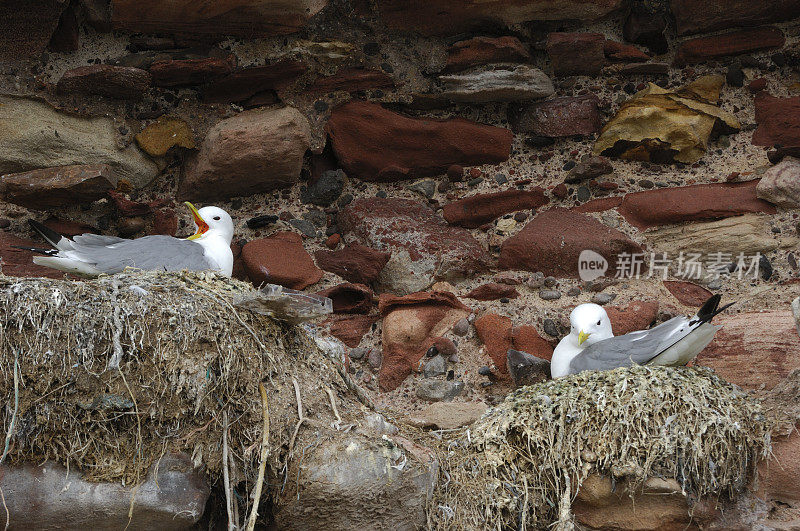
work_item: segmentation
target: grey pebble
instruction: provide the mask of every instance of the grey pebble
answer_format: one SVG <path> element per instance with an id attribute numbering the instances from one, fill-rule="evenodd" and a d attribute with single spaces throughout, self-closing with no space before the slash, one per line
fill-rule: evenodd
<path id="1" fill-rule="evenodd" d="M 478 373 L 480 375 L 484 376 L 488 376 L 492 373 L 491 372 L 490 368 L 487 366 L 483 366 L 479 368 Z"/>
<path id="2" fill-rule="evenodd" d="M 349 354 L 350 359 L 353 360 L 358 360 L 362 359 L 365 355 L 367 351 L 367 349 L 362 347 L 352 348 Z"/>
<path id="3" fill-rule="evenodd" d="M 468 334 L 470 327 L 469 321 L 465 318 L 461 318 L 460 320 L 455 323 L 452 330 L 454 334 L 460 337 L 464 337 Z"/>
<path id="4" fill-rule="evenodd" d="M 446 363 L 444 357 L 440 355 L 437 355 L 430 359 L 424 364 L 423 369 L 423 373 L 426 378 L 429 378 L 445 374 L 446 370 Z"/>
<path id="5" fill-rule="evenodd" d="M 547 289 L 543 289 L 539 291 L 539 296 L 544 300 L 554 300 L 558 299 L 562 296 L 561 292 L 557 290 Z"/>
<path id="6" fill-rule="evenodd" d="M 408 189 L 418 193 L 429 199 L 433 197 L 435 193 L 436 189 L 436 182 L 431 179 L 424 180 L 418 181 L 407 186 Z"/>
<path id="7" fill-rule="evenodd" d="M 558 327 L 553 319 L 548 318 L 543 321 L 544 332 L 550 336 L 557 337 L 559 333 Z"/>
<path id="8" fill-rule="evenodd" d="M 572 296 L 579 296 L 581 293 L 581 289 L 578 287 L 573 287 L 568 290 L 567 295 Z"/>
<path id="9" fill-rule="evenodd" d="M 604 305 L 609 303 L 616 298 L 617 294 L 613 293 L 598 293 L 592 297 L 592 302 L 599 305 Z"/>
<path id="10" fill-rule="evenodd" d="M 313 223 L 307 220 L 303 219 L 293 219 L 289 220 L 289 224 L 300 231 L 304 235 L 310 237 L 315 237 L 317 233 L 316 228 Z"/>
<path id="11" fill-rule="evenodd" d="M 451 400 L 463 392 L 465 385 L 463 381 L 446 381 L 435 379 L 424 379 L 417 385 L 416 394 L 419 398 L 433 402 L 445 400 Z"/>
<path id="12" fill-rule="evenodd" d="M 375 348 L 369 350 L 368 357 L 368 362 L 370 366 L 374 369 L 378 369 L 382 364 L 382 350 Z"/>

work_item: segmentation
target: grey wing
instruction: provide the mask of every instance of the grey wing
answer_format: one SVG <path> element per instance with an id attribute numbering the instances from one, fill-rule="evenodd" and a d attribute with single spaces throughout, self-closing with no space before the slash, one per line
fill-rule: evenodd
<path id="1" fill-rule="evenodd" d="M 73 250 L 64 253 L 65 255 L 91 264 L 97 269 L 105 273 L 112 274 L 123 271 L 127 266 L 147 270 L 205 270 L 217 268 L 216 264 L 211 263 L 205 256 L 203 247 L 195 242 L 162 235 L 147 236 L 133 240 L 105 236 L 89 235 L 82 235 L 74 238 Z"/>
<path id="2" fill-rule="evenodd" d="M 679 316 L 671 319 L 651 329 L 638 331 L 604 340 L 587 347 L 570 362 L 570 373 L 576 373 L 586 370 L 609 370 L 619 367 L 626 367 L 636 364 L 644 365 L 690 332 L 689 320 L 685 317 Z"/>

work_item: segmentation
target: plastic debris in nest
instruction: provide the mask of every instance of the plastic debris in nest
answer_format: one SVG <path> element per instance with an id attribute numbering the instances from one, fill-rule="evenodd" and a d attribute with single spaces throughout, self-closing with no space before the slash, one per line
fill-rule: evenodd
<path id="1" fill-rule="evenodd" d="M 269 316 L 279 320 L 294 324 L 312 320 L 333 313 L 332 299 L 313 294 L 309 294 L 272 284 L 269 284 L 257 291 L 241 293 L 235 297 L 234 302 L 235 306 L 247 309 L 256 313 Z"/>
<path id="2" fill-rule="evenodd" d="M 518 389 L 468 429 L 440 443 L 443 471 L 449 481 L 440 485 L 429 507 L 429 527 L 443 529 L 470 529 L 543 528 L 554 523 L 565 529 L 571 526 L 571 501 L 583 481 L 592 474 L 625 480 L 632 492 L 650 477 L 673 478 L 678 482 L 691 503 L 705 497 L 732 496 L 747 485 L 759 459 L 768 456 L 773 419 L 765 413 L 760 402 L 705 368 L 634 367 L 602 372 L 591 371 Z"/>

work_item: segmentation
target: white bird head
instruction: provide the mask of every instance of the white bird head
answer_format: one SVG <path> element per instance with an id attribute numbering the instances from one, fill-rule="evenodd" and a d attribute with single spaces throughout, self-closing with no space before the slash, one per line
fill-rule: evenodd
<path id="1" fill-rule="evenodd" d="M 570 334 L 574 336 L 581 347 L 586 347 L 603 340 L 613 337 L 613 333 L 609 317 L 604 309 L 599 305 L 592 303 L 578 305 L 570 314 L 571 329 Z"/>
<path id="2" fill-rule="evenodd" d="M 184 204 L 189 208 L 192 213 L 195 226 L 195 233 L 189 239 L 196 240 L 212 236 L 216 236 L 221 238 L 230 245 L 234 231 L 234 227 L 232 219 L 228 213 L 218 207 L 208 206 L 202 208 L 198 210 L 189 201 Z"/>

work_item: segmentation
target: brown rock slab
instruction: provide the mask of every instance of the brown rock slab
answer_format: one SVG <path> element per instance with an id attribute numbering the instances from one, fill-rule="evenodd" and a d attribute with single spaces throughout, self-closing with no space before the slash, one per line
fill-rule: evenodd
<path id="1" fill-rule="evenodd" d="M 329 330 L 332 335 L 340 340 L 347 346 L 351 348 L 358 347 L 363 337 L 371 328 L 373 324 L 378 320 L 379 316 L 361 315 L 350 315 L 346 316 L 334 316 L 322 323 L 329 326 Z"/>
<path id="2" fill-rule="evenodd" d="M 503 298 L 516 298 L 519 296 L 519 292 L 512 286 L 505 284 L 492 282 L 484 284 L 473 289 L 464 296 L 466 298 L 485 301 L 496 300 Z"/>
<path id="3" fill-rule="evenodd" d="M 19 238 L 5 231 L 0 231 L 0 259 L 2 262 L 0 269 L 5 276 L 26 277 L 39 277 L 60 278 L 64 278 L 64 273 L 51 268 L 33 264 L 32 260 L 34 255 L 32 252 L 15 248 L 11 246 L 32 247 L 38 248 L 43 246 L 42 241 L 33 241 Z"/>
<path id="4" fill-rule="evenodd" d="M 758 126 L 752 137 L 752 144 L 762 146 L 771 146 L 779 144 L 784 148 L 800 148 L 800 96 L 781 98 L 774 97 L 766 93 L 762 92 L 755 96 L 755 118 Z"/>
<path id="5" fill-rule="evenodd" d="M 657 320 L 659 305 L 657 301 L 631 301 L 627 306 L 621 307 L 614 306 L 605 308 L 611 323 L 613 334 L 617 336 L 640 330 L 648 329 Z"/>
<path id="6" fill-rule="evenodd" d="M 676 21 L 678 35 L 709 32 L 729 28 L 743 26 L 747 27 L 796 18 L 800 12 L 800 0 L 773 0 L 769 2 L 754 2 L 750 0 L 712 0 L 701 2 L 693 0 L 670 0 L 671 9 Z"/>
<path id="7" fill-rule="evenodd" d="M 756 192 L 759 198 L 786 209 L 793 209 L 800 208 L 800 160 L 793 157 L 786 157 L 782 161 L 765 172 L 757 185 Z"/>
<path id="8" fill-rule="evenodd" d="M 645 62 L 649 60 L 650 56 L 634 46 L 607 39 L 604 45 L 604 54 L 609 60 L 617 62 L 629 62 L 633 63 L 640 62 Z"/>
<path id="9" fill-rule="evenodd" d="M 0 60 L 17 61 L 24 58 L 38 55 L 44 51 L 59 22 L 62 13 L 70 3 L 64 0 L 6 0 L 0 4 Z"/>
<path id="10" fill-rule="evenodd" d="M 242 257 L 249 279 L 256 285 L 267 283 L 278 284 L 293 289 L 303 289 L 319 281 L 324 274 L 314 263 L 311 257 L 303 247 L 302 238 L 299 234 L 291 232 L 278 232 L 267 238 L 250 241 L 242 248 Z"/>
<path id="11" fill-rule="evenodd" d="M 164 115 L 160 117 L 155 121 L 149 124 L 139 133 L 135 137 L 137 144 L 143 150 L 151 156 L 164 156 L 172 147 L 177 146 L 193 150 L 196 146 L 193 133 L 188 123 L 181 119 Z"/>
<path id="12" fill-rule="evenodd" d="M 284 89 L 296 81 L 299 76 L 306 72 L 306 68 L 302 62 L 289 59 L 285 59 L 269 65 L 250 67 L 239 69 L 226 76 L 211 83 L 203 92 L 203 101 L 210 103 L 244 102 L 266 92 Z"/>
<path id="13" fill-rule="evenodd" d="M 719 219 L 753 212 L 775 213 L 775 207 L 756 196 L 757 180 L 740 183 L 703 184 L 681 187 L 649 190 L 627 194 L 618 209 L 619 213 L 625 217 L 627 221 L 641 230 L 660 225 L 692 221 Z"/>
<path id="14" fill-rule="evenodd" d="M 6 201 L 37 210 L 43 210 L 93 202 L 107 196 L 107 192 L 117 185 L 118 177 L 110 166 L 102 164 L 53 167 L 0 176 L 0 195 Z"/>
<path id="15" fill-rule="evenodd" d="M 510 153 L 512 133 L 507 129 L 484 125 L 462 119 L 439 120 L 410 118 L 388 110 L 376 104 L 365 102 L 350 102 L 335 108 L 332 112 L 326 128 L 335 154 L 348 175 L 375 182 L 386 182 L 442 174 L 453 164 L 474 165 L 498 163 L 506 160 Z"/>
<path id="16" fill-rule="evenodd" d="M 120 99 L 128 99 L 137 100 L 142 98 L 144 94 L 151 86 L 151 76 L 147 71 L 131 67 L 101 64 L 74 68 L 65 72 L 57 84 L 57 90 L 64 94 L 92 94 Z"/>
<path id="17" fill-rule="evenodd" d="M 314 253 L 314 257 L 317 263 L 323 270 L 334 273 L 351 282 L 369 285 L 378 279 L 379 274 L 390 258 L 391 254 L 375 250 L 357 243 L 350 243 L 340 250 L 334 251 L 319 250 Z"/>
<path id="18" fill-rule="evenodd" d="M 495 376 L 505 380 L 510 380 L 510 376 L 507 365 L 507 351 L 513 346 L 512 339 L 512 320 L 508 317 L 492 313 L 487 313 L 475 320 L 474 325 L 478 338 L 485 347 L 486 353 L 493 363 L 492 372 Z"/>
<path id="19" fill-rule="evenodd" d="M 448 73 L 461 71 L 472 67 L 492 63 L 515 63 L 532 61 L 530 55 L 518 38 L 510 36 L 496 37 L 479 36 L 471 39 L 457 42 L 448 49 L 448 57 L 444 72 Z"/>
<path id="20" fill-rule="evenodd" d="M 148 234 L 155 235 L 166 235 L 175 237 L 178 229 L 178 218 L 176 213 L 171 207 L 153 210 L 153 219 L 152 226 Z"/>
<path id="21" fill-rule="evenodd" d="M 187 165 L 179 190 L 180 196 L 192 200 L 210 200 L 252 195 L 291 185 L 299 179 L 304 156 L 310 142 L 310 127 L 305 117 L 291 106 L 277 109 L 267 108 L 247 110 L 220 122 L 210 129 L 197 154 Z"/>
<path id="22" fill-rule="evenodd" d="M 632 63 L 617 65 L 608 68 L 606 72 L 616 75 L 630 76 L 649 75 L 656 75 L 661 76 L 668 75 L 670 70 L 670 64 L 663 62 L 649 62 L 645 63 Z"/>
<path id="23" fill-rule="evenodd" d="M 149 69 L 154 85 L 160 87 L 171 87 L 197 85 L 207 83 L 231 73 L 237 64 L 236 55 L 231 54 L 225 57 L 210 57 L 186 59 L 178 59 L 154 62 Z"/>
<path id="24" fill-rule="evenodd" d="M 758 487 L 757 496 L 764 500 L 775 500 L 784 504 L 789 504 L 796 507 L 800 504 L 800 434 L 794 429 L 789 435 L 772 438 L 772 452 L 770 458 L 760 462 L 758 468 Z"/>
<path id="25" fill-rule="evenodd" d="M 696 359 L 697 364 L 713 368 L 720 377 L 747 390 L 759 389 L 763 384 L 766 389 L 771 389 L 785 378 L 800 365 L 800 341 L 792 312 L 788 309 L 770 311 L 723 315 L 715 319 L 715 323 L 724 326 L 717 333 L 713 341 Z"/>
<path id="26" fill-rule="evenodd" d="M 592 217 L 560 208 L 555 208 L 538 214 L 517 234 L 505 240 L 501 247 L 499 266 L 503 269 L 518 269 L 530 271 L 540 271 L 547 275 L 559 277 L 578 277 L 578 257 L 583 250 L 591 250 L 600 254 L 608 260 L 611 272 L 616 269 L 617 256 L 622 253 L 643 253 L 642 247 L 621 232 L 604 225 Z"/>
<path id="27" fill-rule="evenodd" d="M 548 35 L 546 49 L 556 76 L 585 75 L 598 75 L 606 62 L 604 50 L 606 40 L 604 35 L 599 33 L 567 33 L 555 32 Z"/>
<path id="28" fill-rule="evenodd" d="M 79 49 L 80 29 L 76 14 L 76 6 L 70 6 L 62 12 L 57 26 L 52 35 L 48 44 L 48 49 L 55 52 L 64 53 L 71 52 Z"/>
<path id="29" fill-rule="evenodd" d="M 687 64 L 707 61 L 716 58 L 742 54 L 762 50 L 780 48 L 785 44 L 785 38 L 781 30 L 775 27 L 763 27 L 761 28 L 749 29 L 718 35 L 696 38 L 685 41 L 679 45 L 675 55 L 674 64 L 680 66 Z"/>
<path id="30" fill-rule="evenodd" d="M 333 313 L 369 313 L 373 307 L 373 302 L 374 294 L 368 286 L 362 284 L 348 283 L 343 283 L 321 291 L 317 292 L 317 295 L 330 298 L 333 303 Z"/>
<path id="31" fill-rule="evenodd" d="M 523 210 L 537 209 L 549 202 L 542 188 L 537 187 L 530 190 L 523 190 L 513 189 L 495 193 L 474 195 L 445 205 L 443 211 L 443 216 L 448 223 L 469 228 L 476 228 L 505 214 Z"/>
<path id="32" fill-rule="evenodd" d="M 370 247 L 393 254 L 381 272 L 379 282 L 383 288 L 398 293 L 409 293 L 427 288 L 434 280 L 460 278 L 486 269 L 492 260 L 487 252 L 466 229 L 450 226 L 427 205 L 412 200 L 391 198 L 366 198 L 353 201 L 338 214 L 338 226 L 348 232 Z"/>
<path id="33" fill-rule="evenodd" d="M 531 325 L 515 326 L 512 330 L 512 343 L 514 348 L 532 355 L 548 362 L 551 360 L 554 348 L 552 344 L 540 336 L 536 328 Z"/>
<path id="34" fill-rule="evenodd" d="M 409 417 L 408 422 L 412 425 L 422 429 L 434 429 L 443 430 L 459 428 L 471 425 L 481 417 L 487 409 L 487 405 L 482 402 L 434 402 Z"/>
<path id="35" fill-rule="evenodd" d="M 556 98 L 536 103 L 523 104 L 509 107 L 508 118 L 513 131 L 517 133 L 528 133 L 553 138 L 577 135 L 587 135 L 599 132 L 602 126 L 602 120 L 598 108 L 599 99 L 594 95 Z"/>
<path id="36" fill-rule="evenodd" d="M 153 33 L 170 33 L 192 35 L 211 35 L 216 36 L 231 35 L 239 37 L 251 38 L 293 33 L 304 27 L 308 20 L 327 4 L 327 0 L 300 0 L 287 3 L 274 0 L 245 0 L 241 1 L 223 0 L 217 1 L 203 9 L 199 9 L 194 0 L 173 0 L 168 2 L 125 0 L 111 0 L 111 21 L 115 29 L 132 32 Z"/>
<path id="37" fill-rule="evenodd" d="M 682 304 L 687 306 L 700 307 L 712 296 L 712 292 L 696 284 L 686 281 L 663 281 L 664 285 L 671 294 Z"/>
<path id="38" fill-rule="evenodd" d="M 387 74 L 379 70 L 360 68 L 344 68 L 339 70 L 331 76 L 319 77 L 309 86 L 303 92 L 313 94 L 329 93 L 338 91 L 353 92 L 366 90 L 383 89 L 392 89 L 396 86 L 393 78 Z"/>
<path id="39" fill-rule="evenodd" d="M 623 201 L 623 196 L 616 196 L 612 197 L 606 197 L 594 199 L 580 205 L 575 206 L 570 209 L 575 212 L 583 213 L 602 212 L 619 207 Z"/>
<path id="40" fill-rule="evenodd" d="M 469 310 L 450 292 L 420 292 L 403 297 L 382 295 L 379 300 L 379 310 L 383 317 L 382 337 L 383 360 L 379 375 L 379 385 L 382 391 L 390 391 L 396 388 L 411 374 L 418 369 L 420 361 L 435 340 L 446 332 L 459 320 L 469 315 Z"/>

